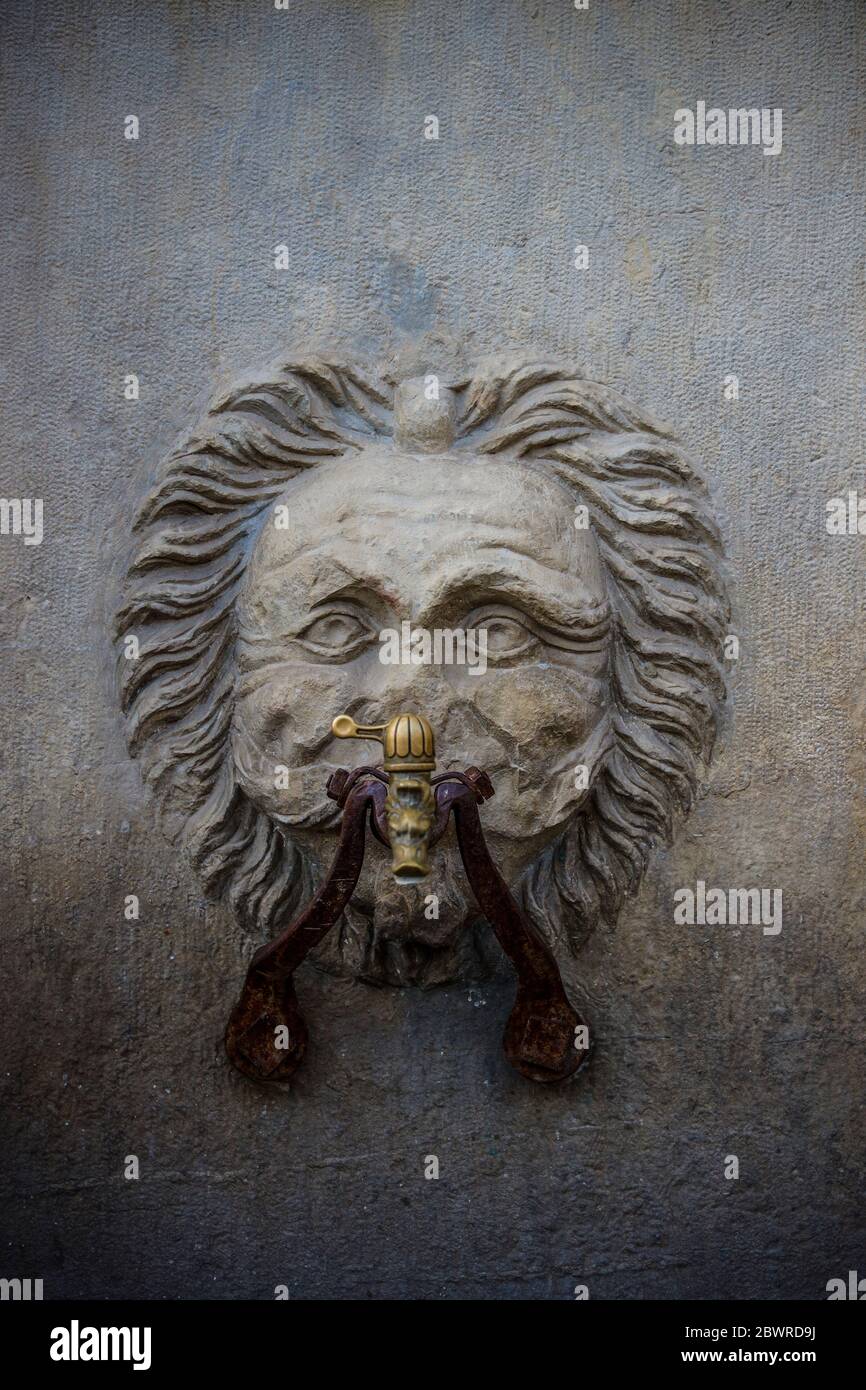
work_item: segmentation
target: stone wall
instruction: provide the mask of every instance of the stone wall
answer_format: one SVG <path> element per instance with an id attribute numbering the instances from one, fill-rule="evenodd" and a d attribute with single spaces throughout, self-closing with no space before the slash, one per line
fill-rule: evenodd
<path id="1" fill-rule="evenodd" d="M 44 499 L 43 544 L 2 535 L 5 829 L 2 1184 L 3 1276 L 43 1277 L 46 1297 L 271 1298 L 282 1283 L 294 1298 L 568 1298 L 584 1283 L 593 1298 L 825 1297 L 826 1280 L 863 1265 L 864 689 L 863 536 L 826 533 L 826 500 L 863 484 L 863 10 L 852 3 L 591 0 L 584 13 L 562 0 L 481 0 L 446 6 L 411 0 L 303 0 L 280 12 L 267 0 L 147 0 L 47 6 L 8 0 L 3 10 L 5 289 L 3 496 Z M 289 1096 L 264 1094 L 229 1070 L 220 1037 L 252 947 L 225 906 L 205 902 L 192 872 L 161 835 L 122 736 L 110 628 L 135 510 L 162 457 L 215 393 L 276 357 L 302 349 L 447 368 L 505 348 L 574 360 L 671 424 L 710 479 L 730 560 L 740 658 L 730 666 L 734 718 L 695 811 L 670 850 L 657 853 L 637 898 L 583 952 L 578 971 L 598 1042 L 590 1070 L 564 1089 L 536 1089 L 510 1072 L 499 1050 L 510 980 L 424 992 L 371 987 L 306 970 L 301 985 L 315 1045 Z M 673 893 L 694 882 L 783 890 L 783 931 L 674 925 Z M 783 150 L 676 146 L 673 112 L 696 103 L 783 109 Z M 139 376 L 140 400 L 124 399 L 124 377 Z M 424 1180 L 425 1155 L 439 1157 L 439 1181 Z M 139 140 L 123 138 L 127 114 L 140 118 Z M 727 374 L 739 377 L 739 399 L 723 398 Z M 123 916 L 128 894 L 140 897 L 139 920 Z M 439 141 L 423 139 L 428 115 L 439 118 Z M 574 268 L 576 244 L 589 246 L 589 268 Z M 289 247 L 288 270 L 273 267 L 276 245 Z M 128 1154 L 141 1163 L 137 1182 L 123 1177 Z"/>

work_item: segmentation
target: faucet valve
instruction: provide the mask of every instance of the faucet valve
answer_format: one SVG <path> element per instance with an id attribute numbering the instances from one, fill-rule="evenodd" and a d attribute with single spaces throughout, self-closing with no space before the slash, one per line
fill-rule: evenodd
<path id="1" fill-rule="evenodd" d="M 435 769 L 435 743 L 432 727 L 424 716 L 412 713 L 400 713 L 383 725 L 358 725 L 349 714 L 341 714 L 331 723 L 334 737 L 368 739 L 381 742 L 384 754 L 383 768 L 388 777 L 388 789 L 385 806 L 394 877 L 401 883 L 417 883 L 429 875 L 429 840 L 436 813 L 435 799 L 430 779 Z"/>

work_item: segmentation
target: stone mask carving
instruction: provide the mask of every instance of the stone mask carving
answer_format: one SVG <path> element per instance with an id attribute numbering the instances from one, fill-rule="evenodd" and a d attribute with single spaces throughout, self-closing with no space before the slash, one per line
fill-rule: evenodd
<path id="1" fill-rule="evenodd" d="M 676 443 L 616 393 L 554 364 L 508 360 L 490 362 L 464 377 L 402 381 L 328 361 L 295 362 L 218 400 L 189 439 L 171 455 L 135 523 L 142 540 L 129 572 L 117 634 L 139 638 L 139 659 L 120 661 L 130 748 L 157 794 L 169 834 L 183 842 L 208 891 L 221 893 L 258 942 L 286 924 L 332 856 L 339 811 L 324 795 L 329 772 L 369 760 L 370 748 L 334 741 L 330 721 L 344 710 L 362 724 L 382 724 L 401 709 L 424 711 L 436 730 L 440 769 L 482 766 L 497 788 L 483 815 L 489 847 L 533 923 L 559 956 L 575 951 L 599 920 L 614 922 L 625 894 L 636 890 L 654 844 L 669 839 L 676 814 L 689 810 L 701 765 L 710 759 L 725 693 L 721 655 L 728 617 L 719 535 L 701 478 Z M 477 914 L 455 864 L 456 849 L 443 842 L 423 886 L 397 884 L 386 853 L 370 854 L 352 904 L 320 950 L 320 965 L 377 982 L 434 984 L 471 972 L 483 935 L 470 929 Z M 382 664 L 380 634 L 405 622 L 421 628 L 487 632 L 487 670 L 448 664 Z"/>

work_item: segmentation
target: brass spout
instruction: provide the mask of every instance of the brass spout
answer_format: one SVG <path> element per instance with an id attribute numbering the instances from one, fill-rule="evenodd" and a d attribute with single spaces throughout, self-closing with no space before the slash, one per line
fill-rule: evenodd
<path id="1" fill-rule="evenodd" d="M 344 714 L 334 719 L 331 730 L 335 737 L 369 739 L 381 742 L 384 752 L 383 768 L 388 776 L 388 790 L 385 807 L 394 876 L 402 883 L 419 882 L 429 874 L 429 839 L 435 816 L 435 802 L 430 777 L 435 768 L 435 748 L 433 731 L 427 719 L 418 714 L 400 713 L 383 725 L 359 726 L 351 716 Z"/>

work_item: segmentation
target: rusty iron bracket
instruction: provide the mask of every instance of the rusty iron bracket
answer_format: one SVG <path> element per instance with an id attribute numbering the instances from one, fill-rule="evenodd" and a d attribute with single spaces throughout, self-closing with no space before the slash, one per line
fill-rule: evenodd
<path id="1" fill-rule="evenodd" d="M 295 994 L 293 975 L 298 966 L 338 920 L 355 889 L 363 865 L 368 817 L 374 838 L 389 846 L 387 811 L 388 777 L 378 768 L 364 766 L 350 772 L 339 768 L 329 779 L 326 793 L 344 809 L 339 840 L 329 873 L 314 896 L 281 934 L 258 950 L 252 959 L 241 995 L 228 1022 L 224 1043 L 231 1063 L 247 1077 L 259 1082 L 287 1082 L 302 1063 L 309 1034 Z M 442 838 L 453 815 L 461 859 L 476 901 L 517 973 L 518 989 L 505 1029 L 503 1047 L 507 1060 L 524 1078 L 548 1083 L 572 1077 L 590 1053 L 577 1034 L 584 1021 L 569 1003 L 553 954 L 526 920 L 492 860 L 485 839 L 477 807 L 495 793 L 488 774 L 472 766 L 464 772 L 448 772 L 431 778 L 435 799 L 435 816 L 428 840 L 431 846 Z"/>

